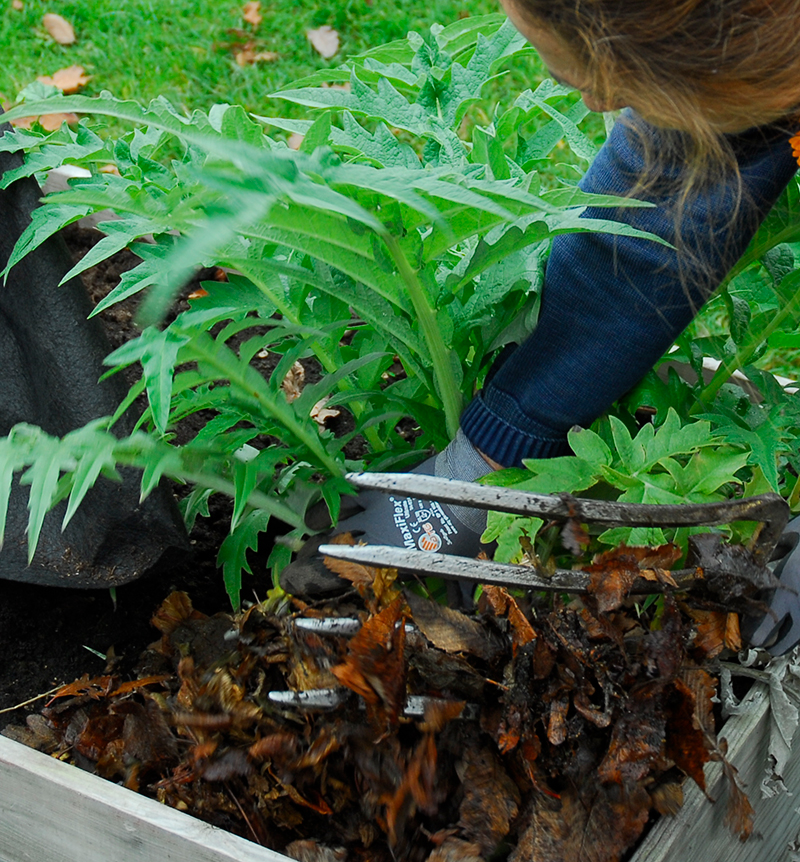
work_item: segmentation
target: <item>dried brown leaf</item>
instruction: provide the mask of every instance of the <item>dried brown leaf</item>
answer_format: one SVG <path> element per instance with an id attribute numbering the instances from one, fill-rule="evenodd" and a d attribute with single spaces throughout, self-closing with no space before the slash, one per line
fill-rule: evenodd
<path id="1" fill-rule="evenodd" d="M 730 650 L 737 652 L 742 649 L 742 638 L 740 628 L 740 621 L 738 613 L 728 613 L 727 616 L 724 639 L 726 647 Z"/>
<path id="2" fill-rule="evenodd" d="M 660 784 L 649 791 L 653 806 L 659 814 L 669 816 L 676 816 L 683 804 L 684 799 L 683 788 L 682 784 L 675 782 L 671 782 L 664 784 Z"/>
<path id="3" fill-rule="evenodd" d="M 294 363 L 285 376 L 281 384 L 281 388 L 285 396 L 288 403 L 295 401 L 302 393 L 305 383 L 305 369 L 299 361 Z"/>
<path id="4" fill-rule="evenodd" d="M 316 29 L 306 31 L 307 37 L 314 49 L 325 59 L 331 59 L 338 51 L 340 46 L 339 33 L 329 25 L 323 25 Z"/>
<path id="5" fill-rule="evenodd" d="M 481 847 L 477 844 L 465 841 L 454 836 L 450 836 L 428 856 L 426 862 L 484 862 L 485 857 L 481 853 Z"/>
<path id="6" fill-rule="evenodd" d="M 603 785 L 595 784 L 581 788 L 580 796 L 573 788 L 568 788 L 557 801 L 543 794 L 534 794 L 526 818 L 528 824 L 508 862 L 617 862 L 623 854 L 638 838 L 648 820 L 650 801 L 648 794 L 635 784 L 629 793 L 618 785 Z"/>
<path id="7" fill-rule="evenodd" d="M 605 613 L 619 607 L 627 596 L 636 579 L 640 577 L 650 580 L 676 585 L 668 570 L 681 556 L 681 550 L 672 543 L 652 548 L 622 545 L 594 557 L 591 565 L 583 568 L 591 576 L 588 591 L 594 597 L 599 612 Z"/>
<path id="8" fill-rule="evenodd" d="M 670 713 L 666 728 L 666 753 L 682 771 L 694 780 L 701 789 L 705 791 L 705 777 L 703 765 L 711 759 L 710 746 L 714 744 L 713 738 L 710 739 L 702 724 L 707 720 L 703 715 L 709 710 L 701 703 L 699 707 L 694 691 L 682 679 L 675 679 L 674 684 L 674 693 L 670 700 Z"/>
<path id="9" fill-rule="evenodd" d="M 465 838 L 478 844 L 484 854 L 491 855 L 510 830 L 511 823 L 517 815 L 520 802 L 520 794 L 516 785 L 506 772 L 500 760 L 488 747 L 477 745 L 468 745 L 455 769 L 461 781 L 464 797 L 459 808 L 459 831 Z"/>
<path id="10" fill-rule="evenodd" d="M 565 741 L 567 732 L 566 719 L 569 707 L 569 698 L 566 694 L 552 700 L 550 706 L 547 729 L 547 737 L 551 744 L 555 746 L 561 745 Z"/>
<path id="11" fill-rule="evenodd" d="M 651 684 L 640 687 L 628 698 L 624 711 L 614 726 L 608 752 L 598 768 L 598 776 L 601 782 L 614 782 L 621 785 L 639 781 L 647 776 L 664 756 L 664 743 L 666 720 L 664 707 L 666 700 L 664 683 L 657 681 Z"/>
<path id="12" fill-rule="evenodd" d="M 345 662 L 333 668 L 332 672 L 341 683 L 363 697 L 369 707 L 375 708 L 372 714 L 379 721 L 385 719 L 391 726 L 395 725 L 404 706 L 406 693 L 405 683 L 406 677 L 404 656 L 405 628 L 402 622 L 403 600 L 399 596 L 391 605 L 365 622 L 359 631 L 350 641 Z"/>
<path id="13" fill-rule="evenodd" d="M 715 658 L 725 647 L 725 642 L 729 614 L 717 611 L 710 611 L 694 608 L 685 608 L 695 623 L 696 633 L 691 645 L 705 659 Z"/>
<path id="14" fill-rule="evenodd" d="M 73 44 L 76 40 L 74 29 L 70 23 L 62 16 L 54 13 L 46 13 L 43 18 L 43 26 L 50 36 L 58 43 L 64 45 Z"/>
<path id="15" fill-rule="evenodd" d="M 262 22 L 263 18 L 260 12 L 261 3 L 257 0 L 253 2 L 246 2 L 242 10 L 242 14 L 245 21 L 250 24 L 256 27 Z"/>
<path id="16" fill-rule="evenodd" d="M 73 65 L 56 71 L 52 76 L 40 76 L 36 79 L 41 83 L 59 88 L 64 94 L 72 94 L 77 92 L 85 86 L 92 77 L 85 75 L 85 68 L 79 65 Z"/>
<path id="17" fill-rule="evenodd" d="M 747 841 L 751 837 L 754 828 L 755 812 L 747 796 L 739 784 L 738 772 L 722 753 L 722 761 L 723 771 L 728 782 L 728 789 L 729 797 L 724 822 L 725 826 L 738 836 L 741 842 Z"/>
<path id="18" fill-rule="evenodd" d="M 504 588 L 485 584 L 479 602 L 479 611 L 484 612 L 490 612 L 497 616 L 506 616 L 512 628 L 512 640 L 515 647 L 523 646 L 537 638 L 536 633 L 531 624 L 525 616 L 514 598 Z"/>
<path id="19" fill-rule="evenodd" d="M 486 627 L 462 613 L 408 591 L 404 595 L 411 611 L 414 621 L 428 640 L 436 647 L 450 653 L 467 653 L 478 657 L 486 661 L 492 661 L 505 651 L 505 645 L 493 636 Z"/>
<path id="20" fill-rule="evenodd" d="M 165 635 L 171 634 L 181 625 L 191 620 L 205 620 L 207 616 L 195 610 L 187 593 L 180 591 L 173 591 L 162 603 L 151 620 L 151 624 Z"/>
<path id="21" fill-rule="evenodd" d="M 83 697 L 87 696 L 93 699 L 100 699 L 108 696 L 114 684 L 114 678 L 110 676 L 103 676 L 90 679 L 88 674 L 84 674 L 81 678 L 60 688 L 48 702 L 48 706 L 54 701 L 59 698 L 66 697 Z"/>
<path id="22" fill-rule="evenodd" d="M 299 862 L 346 862 L 348 855 L 346 848 L 328 846 L 311 839 L 304 839 L 291 842 L 286 848 L 285 852 L 288 857 Z"/>
<path id="23" fill-rule="evenodd" d="M 280 59 L 278 52 L 259 50 L 254 43 L 247 43 L 234 52 L 234 59 L 239 66 L 245 66 L 263 62 L 271 63 Z"/>
<path id="24" fill-rule="evenodd" d="M 310 412 L 310 416 L 319 426 L 324 427 L 327 420 L 335 418 L 341 415 L 339 409 L 325 407 L 331 397 L 326 397 L 315 403 Z"/>

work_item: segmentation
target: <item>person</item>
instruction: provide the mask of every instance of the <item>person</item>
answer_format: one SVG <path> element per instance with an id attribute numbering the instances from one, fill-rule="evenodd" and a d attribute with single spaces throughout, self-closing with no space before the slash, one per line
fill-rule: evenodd
<path id="1" fill-rule="evenodd" d="M 744 251 L 757 228 L 798 169 L 789 141 L 800 117 L 800 0 L 656 0 L 624 3 L 617 0 L 501 0 L 511 21 L 537 50 L 554 79 L 580 90 L 586 106 L 595 112 L 625 109 L 580 184 L 583 191 L 644 198 L 657 206 L 619 210 L 615 218 L 670 241 L 672 248 L 637 238 L 586 233 L 556 237 L 548 261 L 539 320 L 535 332 L 494 369 L 490 380 L 465 409 L 458 436 L 443 452 L 419 466 L 416 471 L 471 481 L 497 468 L 521 465 L 523 459 L 568 455 L 567 432 L 575 425 L 586 427 L 640 381 L 675 340 Z M 354 532 L 362 541 L 402 545 L 423 511 L 428 529 L 414 535 L 439 535 L 439 551 L 470 556 L 478 552 L 486 515 L 467 509 L 367 491 L 347 509 L 334 532 Z M 342 588 L 315 551 L 321 540 L 316 536 L 283 573 L 282 583 L 289 592 L 309 596 L 324 595 Z M 586 217 L 604 217 L 590 208 Z"/>

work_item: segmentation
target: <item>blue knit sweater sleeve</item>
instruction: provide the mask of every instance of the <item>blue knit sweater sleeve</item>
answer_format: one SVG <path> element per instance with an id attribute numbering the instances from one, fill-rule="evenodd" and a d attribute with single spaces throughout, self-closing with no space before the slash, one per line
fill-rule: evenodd
<path id="1" fill-rule="evenodd" d="M 700 186 L 688 199 L 681 197 L 681 173 L 685 168 L 679 152 L 659 163 L 658 176 L 648 183 L 643 196 L 657 205 L 652 208 L 622 208 L 613 217 L 668 240 L 680 250 L 647 240 L 603 234 L 572 234 L 555 239 L 548 263 L 539 322 L 533 334 L 510 355 L 462 415 L 462 428 L 474 446 L 504 466 L 519 465 L 522 458 L 567 454 L 566 434 L 573 425 L 587 426 L 617 399 L 639 382 L 689 322 L 743 252 L 757 228 L 797 169 L 785 129 L 754 129 L 729 139 L 738 164 L 739 181 L 734 170 Z M 628 111 L 615 127 L 580 185 L 585 191 L 626 195 L 634 191 L 653 153 L 658 155 L 663 134 Z M 609 218 L 609 212 L 589 209 L 584 217 Z"/>

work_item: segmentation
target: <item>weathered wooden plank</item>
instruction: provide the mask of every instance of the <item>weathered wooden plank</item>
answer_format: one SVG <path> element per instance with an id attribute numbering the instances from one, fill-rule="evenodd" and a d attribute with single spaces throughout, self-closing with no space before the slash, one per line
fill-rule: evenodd
<path id="1" fill-rule="evenodd" d="M 797 862 L 799 852 L 793 849 L 800 838 L 800 816 L 797 812 L 800 789 L 800 757 L 791 758 L 785 770 L 784 780 L 789 792 L 762 799 L 760 787 L 768 755 L 769 727 L 769 706 L 766 687 L 759 683 L 754 686 L 747 698 L 745 711 L 727 722 L 720 735 L 728 741 L 728 757 L 737 769 L 755 812 L 755 833 L 747 842 L 740 842 L 724 824 L 728 798 L 728 786 L 719 764 L 707 764 L 706 769 L 707 788 L 715 803 L 711 804 L 693 782 L 686 781 L 684 806 L 676 817 L 661 819 L 644 840 L 631 862 L 674 862 L 678 860 L 710 862 Z"/>
<path id="2" fill-rule="evenodd" d="M 288 858 L 73 767 L 0 736 L 0 862 L 156 862 L 288 862 Z"/>

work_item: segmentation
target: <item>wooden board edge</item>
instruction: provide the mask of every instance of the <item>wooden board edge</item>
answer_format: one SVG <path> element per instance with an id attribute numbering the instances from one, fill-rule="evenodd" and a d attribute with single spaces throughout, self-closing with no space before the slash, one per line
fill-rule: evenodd
<path id="1" fill-rule="evenodd" d="M 198 862 L 291 862 L 288 858 L 195 818 L 4 737 L 0 736 L 0 859 L 4 862 L 23 862 L 46 858 L 52 862 L 97 862 L 165 859 Z M 98 830 L 105 831 L 101 842 L 95 834 Z M 94 856 L 89 845 L 100 846 Z"/>

